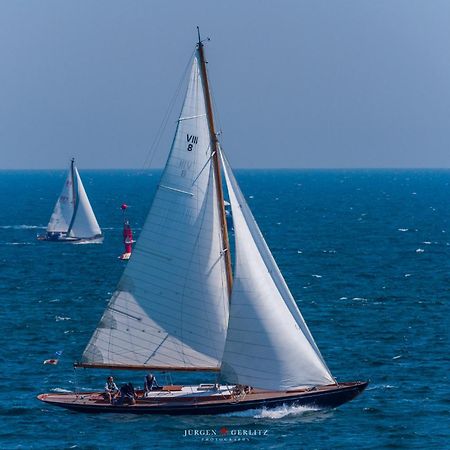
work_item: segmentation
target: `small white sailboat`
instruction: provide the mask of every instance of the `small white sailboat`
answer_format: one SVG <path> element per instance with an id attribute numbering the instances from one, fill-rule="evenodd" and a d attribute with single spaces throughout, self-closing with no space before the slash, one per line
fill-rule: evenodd
<path id="1" fill-rule="evenodd" d="M 97 327 L 76 367 L 152 371 L 193 371 L 214 372 L 219 374 L 213 383 L 188 386 L 165 386 L 146 393 L 139 391 L 137 402 L 109 404 L 99 392 L 41 394 L 37 397 L 46 403 L 83 412 L 113 412 L 143 414 L 216 414 L 262 407 L 271 408 L 286 404 L 334 407 L 353 399 L 367 387 L 366 381 L 338 383 L 331 374 L 257 225 L 221 148 L 215 130 L 203 44 L 199 37 L 184 103 L 169 156 L 150 210 L 131 259 Z M 234 245 L 230 247 L 225 209 L 223 174 L 234 226 Z"/>
<path id="2" fill-rule="evenodd" d="M 45 235 L 38 236 L 39 240 L 59 242 L 88 242 L 97 243 L 102 242 L 103 236 L 91 206 L 79 174 L 73 159 L 72 159 L 66 180 L 61 193 L 55 205 L 54 209 L 47 227 Z"/>

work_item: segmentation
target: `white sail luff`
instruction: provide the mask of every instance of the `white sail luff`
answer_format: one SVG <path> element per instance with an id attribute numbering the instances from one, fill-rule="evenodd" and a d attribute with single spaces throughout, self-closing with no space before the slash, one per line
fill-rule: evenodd
<path id="1" fill-rule="evenodd" d="M 77 196 L 76 202 L 77 204 L 74 217 L 70 231 L 70 236 L 82 238 L 88 238 L 101 235 L 101 231 L 85 190 L 79 173 L 76 167 L 74 167 L 75 180 Z"/>
<path id="2" fill-rule="evenodd" d="M 235 273 L 231 301 L 229 325 L 222 366 L 222 377 L 224 381 L 275 390 L 283 390 L 297 387 L 334 383 L 333 379 L 316 346 L 308 330 L 304 331 L 305 325 L 300 313 L 284 298 L 287 288 L 276 275 L 279 270 L 273 258 L 268 258 L 269 251 L 255 222 L 227 162 L 223 161 L 224 170 L 232 211 L 235 235 Z M 285 291 L 280 293 L 280 287 Z"/>
<path id="3" fill-rule="evenodd" d="M 136 365 L 151 367 L 173 367 L 190 369 L 198 367 L 216 369 L 220 367 L 228 323 L 228 299 L 225 268 L 221 245 L 221 233 L 214 174 L 211 168 L 210 142 L 201 77 L 196 55 L 193 62 L 188 88 L 179 121 L 169 156 L 151 207 L 132 257 L 102 318 L 83 355 L 82 362 L 87 364 Z"/>

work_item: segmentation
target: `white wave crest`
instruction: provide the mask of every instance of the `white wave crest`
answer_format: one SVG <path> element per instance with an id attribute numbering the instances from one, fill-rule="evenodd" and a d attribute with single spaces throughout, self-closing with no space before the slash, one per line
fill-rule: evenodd
<path id="1" fill-rule="evenodd" d="M 70 317 L 60 316 L 55 316 L 55 321 L 59 322 L 60 321 L 72 320 L 71 319 Z"/>
<path id="2" fill-rule="evenodd" d="M 0 226 L 0 229 L 14 229 L 18 230 L 25 229 L 43 229 L 47 228 L 45 226 L 41 226 L 31 225 L 22 224 L 20 225 L 8 225 Z"/>
<path id="3" fill-rule="evenodd" d="M 61 393 L 72 393 L 73 391 L 62 388 L 54 388 L 52 389 L 51 390 L 51 391 Z"/>
<path id="4" fill-rule="evenodd" d="M 225 414 L 225 416 L 232 417 L 246 417 L 258 419 L 270 419 L 274 420 L 284 418 L 284 417 L 293 415 L 294 416 L 302 415 L 317 411 L 320 411 L 320 408 L 311 406 L 302 406 L 284 405 L 274 408 L 266 408 L 266 407 L 241 411 Z"/>
<path id="5" fill-rule="evenodd" d="M 98 244 L 102 244 L 103 242 L 103 237 L 101 237 L 101 238 L 89 240 L 85 240 L 75 241 L 72 243 L 75 245 L 83 245 Z"/>

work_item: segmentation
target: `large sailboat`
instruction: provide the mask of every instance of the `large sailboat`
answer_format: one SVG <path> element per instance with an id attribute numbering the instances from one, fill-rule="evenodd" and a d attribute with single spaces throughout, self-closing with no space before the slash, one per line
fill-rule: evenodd
<path id="1" fill-rule="evenodd" d="M 45 233 L 44 235 L 38 236 L 39 240 L 62 242 L 102 242 L 103 238 L 102 233 L 91 206 L 73 158 L 72 157 L 67 177 L 64 184 L 63 189 L 56 203 Z"/>
<path id="2" fill-rule="evenodd" d="M 203 43 L 199 36 L 186 94 L 170 153 L 147 218 L 131 259 L 97 327 L 76 367 L 87 368 L 174 372 L 214 372 L 217 376 L 211 383 L 195 385 L 166 385 L 146 392 L 137 390 L 137 400 L 128 405 L 118 400 L 111 404 L 101 392 L 49 393 L 38 395 L 40 401 L 82 412 L 112 412 L 144 414 L 215 414 L 263 407 L 271 408 L 283 405 L 314 405 L 318 407 L 336 407 L 356 397 L 367 385 L 366 381 L 337 382 L 329 370 L 262 235 L 221 148 L 215 128 Z M 230 246 L 224 202 L 224 191 L 231 206 L 234 245 Z"/>

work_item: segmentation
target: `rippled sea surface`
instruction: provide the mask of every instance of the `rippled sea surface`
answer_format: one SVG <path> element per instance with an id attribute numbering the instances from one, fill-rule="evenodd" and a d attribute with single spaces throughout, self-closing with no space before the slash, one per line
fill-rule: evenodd
<path id="1" fill-rule="evenodd" d="M 62 172 L 0 172 L 0 395 L 0 448 L 193 448 L 202 447 L 322 449 L 450 448 L 449 339 L 450 299 L 450 171 L 237 171 L 237 177 L 266 239 L 334 376 L 341 380 L 371 380 L 366 393 L 338 409 L 321 411 L 301 408 L 280 408 L 274 411 L 258 410 L 224 416 L 182 417 L 79 414 L 43 405 L 34 398 L 39 393 L 53 390 L 102 389 L 106 371 L 72 370 L 72 363 L 80 357 L 126 264 L 116 258 L 122 252 L 120 204 L 129 203 L 129 218 L 138 237 L 161 172 L 115 171 L 80 171 L 105 238 L 103 245 L 78 245 L 37 242 L 36 235 L 44 230 L 66 175 Z M 117 372 L 115 378 L 142 386 L 143 373 Z M 173 375 L 173 382 L 211 381 L 208 376 Z M 42 364 L 59 350 L 64 350 L 57 366 Z M 203 436 L 192 436 L 190 430 L 203 430 Z"/>

